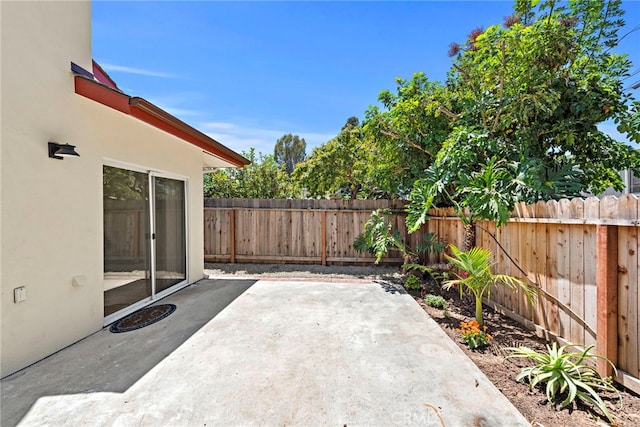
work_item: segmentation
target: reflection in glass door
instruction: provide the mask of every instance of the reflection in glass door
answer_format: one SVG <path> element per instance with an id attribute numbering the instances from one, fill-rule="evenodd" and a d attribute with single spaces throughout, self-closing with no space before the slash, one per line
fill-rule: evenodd
<path id="1" fill-rule="evenodd" d="M 166 293 L 169 288 L 186 282 L 186 203 L 185 181 L 165 177 L 154 174 L 108 166 L 103 166 L 104 206 L 104 317 L 114 320 Z"/>
<path id="2" fill-rule="evenodd" d="M 147 173 L 138 172 L 107 166 L 103 166 L 104 240 L 104 315 L 107 316 L 123 309 L 135 303 L 150 298 L 152 294 L 150 236 L 149 178 Z"/>
<path id="3" fill-rule="evenodd" d="M 185 185 L 183 181 L 160 177 L 154 177 L 154 217 L 155 243 L 154 247 L 155 253 L 155 293 L 159 293 L 178 283 L 186 280 L 186 238 L 185 215 Z"/>

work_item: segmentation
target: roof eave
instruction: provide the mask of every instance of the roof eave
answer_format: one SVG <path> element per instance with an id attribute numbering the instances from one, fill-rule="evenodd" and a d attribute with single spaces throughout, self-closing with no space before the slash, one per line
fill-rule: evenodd
<path id="1" fill-rule="evenodd" d="M 197 146 L 213 155 L 240 167 L 248 165 L 250 161 L 207 135 L 196 129 L 160 108 L 154 104 L 140 97 L 131 97 L 129 103 L 131 110 L 131 115 L 140 119 Z"/>
<path id="2" fill-rule="evenodd" d="M 198 147 L 204 151 L 220 159 L 237 167 L 241 167 L 250 164 L 249 160 L 210 137 L 187 124 L 148 101 L 139 97 L 131 97 L 121 92 L 94 80 L 77 74 L 74 79 L 76 93 L 86 97 L 116 110 L 132 116 L 150 125 L 175 136 Z"/>

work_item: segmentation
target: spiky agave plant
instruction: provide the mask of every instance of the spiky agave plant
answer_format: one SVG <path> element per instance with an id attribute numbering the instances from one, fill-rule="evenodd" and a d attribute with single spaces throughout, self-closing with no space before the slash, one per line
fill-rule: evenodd
<path id="1" fill-rule="evenodd" d="M 522 368 L 515 380 L 520 381 L 526 379 L 531 390 L 539 384 L 545 385 L 545 393 L 548 401 L 555 405 L 560 397 L 565 396 L 559 404 L 560 407 L 565 407 L 572 403 L 576 398 L 598 408 L 607 418 L 610 423 L 614 422 L 611 414 L 599 394 L 600 391 L 615 392 L 620 399 L 620 393 L 613 385 L 611 377 L 601 377 L 596 368 L 588 362 L 598 359 L 606 360 L 615 370 L 615 366 L 607 359 L 601 356 L 589 353 L 593 345 L 580 352 L 572 352 L 566 351 L 575 345 L 566 345 L 559 348 L 555 341 L 550 348 L 547 344 L 547 352 L 539 352 L 527 347 L 510 347 L 505 349 L 511 353 L 506 358 L 523 358 L 531 360 L 535 365 Z"/>

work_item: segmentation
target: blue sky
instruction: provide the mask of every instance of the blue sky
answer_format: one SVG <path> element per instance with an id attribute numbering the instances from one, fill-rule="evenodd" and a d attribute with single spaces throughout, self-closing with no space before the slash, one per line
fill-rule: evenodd
<path id="1" fill-rule="evenodd" d="M 472 29 L 500 23 L 513 10 L 511 1 L 333 2 L 234 2 L 200 1 L 193 2 L 93 1 L 93 56 L 126 93 L 145 98 L 238 152 L 252 148 L 270 155 L 277 139 L 285 133 L 298 134 L 307 141 L 307 152 L 335 136 L 350 116 L 362 117 L 368 106 L 377 103 L 377 94 L 384 89 L 395 90 L 395 77 L 410 78 L 414 72 L 423 71 L 433 80 L 443 80 L 451 62 L 446 52 L 452 41 L 462 42 Z M 625 37 L 618 50 L 630 54 L 634 63 L 633 71 L 640 69 L 640 30 Z M 640 1 L 623 1 L 628 30 L 640 25 Z M 640 74 L 626 80 L 629 85 L 640 79 Z M 607 131 L 616 134 L 613 125 L 604 125 Z"/>

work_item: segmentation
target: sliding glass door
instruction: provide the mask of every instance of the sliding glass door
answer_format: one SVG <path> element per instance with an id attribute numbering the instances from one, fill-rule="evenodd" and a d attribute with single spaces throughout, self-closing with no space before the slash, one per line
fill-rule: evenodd
<path id="1" fill-rule="evenodd" d="M 151 172 L 138 171 L 112 166 L 103 166 L 104 206 L 104 310 L 105 322 L 115 319 L 171 292 L 180 285 L 187 282 L 186 266 L 187 262 L 186 185 L 185 181 Z"/>
<path id="2" fill-rule="evenodd" d="M 160 177 L 154 177 L 154 218 L 155 238 L 154 242 L 155 262 L 155 292 L 159 293 L 186 279 L 186 246 L 185 201 L 185 186 L 183 181 Z"/>

